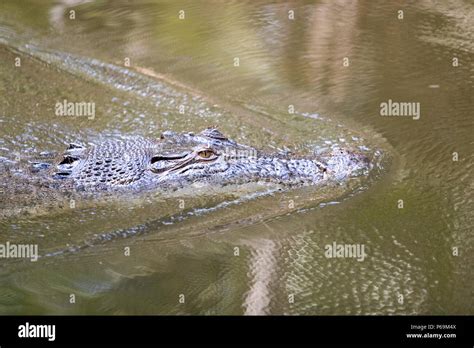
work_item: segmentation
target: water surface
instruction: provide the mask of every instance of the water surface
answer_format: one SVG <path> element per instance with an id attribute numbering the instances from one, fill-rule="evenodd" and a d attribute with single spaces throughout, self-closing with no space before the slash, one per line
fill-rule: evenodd
<path id="1" fill-rule="evenodd" d="M 468 1 L 381 3 L 362 1 L 269 2 L 153 1 L 64 1 L 20 2 L 7 0 L 0 3 L 0 162 L 2 166 L 0 243 L 37 243 L 42 257 L 37 261 L 0 259 L 0 313 L 9 314 L 473 314 L 473 126 L 472 119 L 474 68 L 474 6 Z M 270 151 L 312 152 L 342 145 L 375 154 L 378 168 L 370 178 L 350 186 L 251 195 L 243 190 L 203 192 L 194 191 L 168 196 L 153 194 L 124 200 L 113 198 L 70 205 L 70 197 L 48 197 L 48 206 L 35 202 L 39 192 L 26 192 L 13 198 L 5 193 L 17 177 L 26 175 L 24 168 L 33 160 L 50 160 L 70 142 L 93 143 L 108 138 L 122 138 L 135 134 L 156 138 L 163 130 L 197 131 L 214 124 L 237 141 Z M 420 119 L 380 116 L 380 103 L 390 100 L 421 103 Z M 54 112 L 57 101 L 94 101 L 96 117 L 58 117 Z M 352 258 L 326 258 L 325 247 L 334 243 L 363 244 L 367 255 L 362 262 Z M 19 56 L 22 66 L 14 66 Z"/>

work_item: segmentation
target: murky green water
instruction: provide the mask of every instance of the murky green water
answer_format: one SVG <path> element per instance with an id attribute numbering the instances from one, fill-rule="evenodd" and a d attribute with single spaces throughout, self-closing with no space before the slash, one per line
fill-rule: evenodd
<path id="1" fill-rule="evenodd" d="M 474 5 L 468 1 L 419 1 L 405 4 L 362 1 L 271 2 L 155 1 L 1 1 L 0 5 L 0 131 L 1 197 L 0 243 L 38 244 L 40 260 L 0 259 L 0 314 L 473 314 L 473 169 Z M 286 149 L 303 153 L 339 145 L 364 149 L 377 155 L 378 170 L 368 179 L 343 188 L 303 189 L 257 196 L 238 191 L 187 192 L 166 196 L 155 193 L 146 196 L 79 201 L 71 208 L 70 197 L 48 197 L 46 206 L 37 191 L 13 195 L 7 193 L 14 182 L 10 172 L 25 176 L 28 163 L 62 151 L 68 142 L 85 143 L 137 134 L 156 138 L 162 130 L 198 131 L 212 124 L 238 141 L 271 151 Z M 420 103 L 420 118 L 381 116 L 380 104 L 389 100 Z M 55 116 L 55 104 L 64 100 L 96 103 L 95 117 Z M 362 244 L 366 258 L 326 258 L 325 247 L 334 244 Z"/>

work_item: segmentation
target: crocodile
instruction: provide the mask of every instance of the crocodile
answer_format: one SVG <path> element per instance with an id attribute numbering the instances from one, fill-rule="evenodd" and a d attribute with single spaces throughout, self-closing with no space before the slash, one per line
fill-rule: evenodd
<path id="1" fill-rule="evenodd" d="M 319 185 L 330 180 L 339 181 L 368 172 L 371 166 L 369 158 L 360 152 L 338 148 L 324 154 L 301 157 L 280 153 L 270 154 L 247 145 L 240 144 L 226 136 L 213 126 L 198 133 L 178 133 L 170 131 L 164 131 L 158 139 L 149 139 L 137 136 L 119 140 L 108 140 L 96 145 L 85 146 L 71 143 L 50 172 L 52 180 L 68 184 L 78 191 L 144 190 L 156 188 L 163 189 L 176 189 L 197 184 L 212 184 L 223 185 L 256 182 L 272 182 L 286 186 Z"/>

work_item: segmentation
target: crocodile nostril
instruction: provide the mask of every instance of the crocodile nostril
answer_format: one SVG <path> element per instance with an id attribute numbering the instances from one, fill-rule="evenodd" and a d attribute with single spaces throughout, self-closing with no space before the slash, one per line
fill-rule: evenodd
<path id="1" fill-rule="evenodd" d="M 67 149 L 67 150 L 78 149 L 82 149 L 85 148 L 81 145 L 73 143 L 70 143 Z"/>
<path id="2" fill-rule="evenodd" d="M 79 158 L 67 155 L 68 156 L 64 156 L 63 160 L 59 163 L 59 165 L 68 164 L 70 164 L 78 160 L 79 160 Z"/>
<path id="3" fill-rule="evenodd" d="M 56 173 L 55 173 L 53 177 L 56 178 L 65 178 L 69 176 L 70 176 L 71 173 L 69 172 L 58 172 Z"/>

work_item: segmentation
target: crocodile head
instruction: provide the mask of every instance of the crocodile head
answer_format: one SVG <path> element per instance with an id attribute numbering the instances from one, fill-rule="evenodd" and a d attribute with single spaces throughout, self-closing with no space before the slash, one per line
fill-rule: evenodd
<path id="1" fill-rule="evenodd" d="M 364 155 L 345 150 L 335 150 L 328 154 L 316 157 L 298 158 L 280 154 L 267 154 L 245 145 L 239 144 L 225 136 L 215 128 L 209 128 L 197 134 L 189 133 L 180 134 L 168 131 L 163 133 L 160 140 L 153 141 L 138 137 L 123 141 L 110 141 L 88 148 L 72 144 L 57 167 L 56 178 L 72 179 L 76 186 L 99 189 L 122 188 L 153 186 L 167 188 L 176 188 L 198 183 L 213 183 L 221 185 L 268 181 L 286 185 L 317 184 L 329 178 L 339 180 L 358 174 L 369 167 L 369 162 Z"/>

